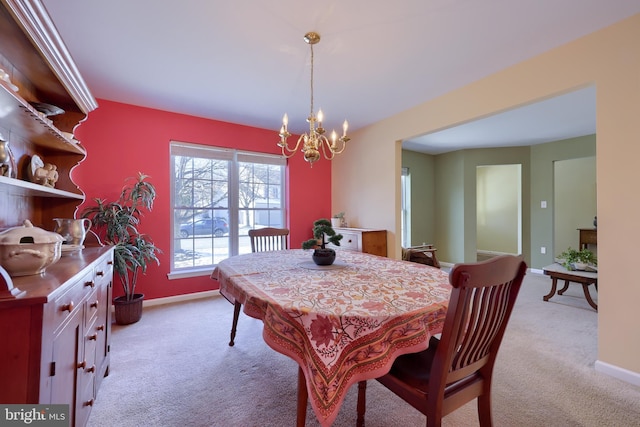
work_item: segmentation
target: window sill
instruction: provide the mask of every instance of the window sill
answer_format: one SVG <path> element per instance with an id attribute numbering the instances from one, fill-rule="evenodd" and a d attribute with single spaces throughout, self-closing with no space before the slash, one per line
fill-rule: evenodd
<path id="1" fill-rule="evenodd" d="M 167 276 L 169 280 L 173 280 L 186 278 L 206 276 L 211 276 L 214 268 L 208 267 L 206 268 L 185 270 L 185 271 L 170 272 Z"/>

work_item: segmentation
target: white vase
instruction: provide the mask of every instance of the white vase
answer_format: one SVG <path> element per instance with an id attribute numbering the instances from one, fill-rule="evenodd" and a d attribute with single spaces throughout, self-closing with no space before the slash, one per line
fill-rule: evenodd
<path id="1" fill-rule="evenodd" d="M 331 218 L 331 224 L 333 228 L 340 227 L 341 227 L 342 219 L 340 218 Z"/>

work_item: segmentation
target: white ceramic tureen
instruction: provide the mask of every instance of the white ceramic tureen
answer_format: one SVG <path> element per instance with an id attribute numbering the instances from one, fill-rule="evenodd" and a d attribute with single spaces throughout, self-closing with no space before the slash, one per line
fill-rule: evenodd
<path id="1" fill-rule="evenodd" d="M 60 259 L 62 243 L 64 239 L 61 235 L 33 226 L 29 220 L 25 220 L 23 226 L 12 227 L 0 233 L 0 265 L 6 269 L 10 276 L 21 276 L 39 274 L 44 272 L 46 268 Z"/>

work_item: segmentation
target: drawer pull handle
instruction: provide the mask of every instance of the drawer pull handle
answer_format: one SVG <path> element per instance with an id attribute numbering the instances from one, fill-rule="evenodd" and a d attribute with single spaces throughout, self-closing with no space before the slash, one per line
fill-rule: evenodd
<path id="1" fill-rule="evenodd" d="M 74 307 L 74 305 L 73 301 L 72 301 L 67 304 L 66 304 L 61 307 L 61 311 L 69 311 L 69 312 L 73 311 Z"/>
<path id="2" fill-rule="evenodd" d="M 101 325 L 99 325 L 96 329 L 99 331 L 104 331 L 105 327 L 105 325 L 103 324 Z"/>
<path id="3" fill-rule="evenodd" d="M 99 302 L 97 299 L 96 301 L 90 304 L 91 309 L 92 308 L 96 308 L 97 310 L 99 303 Z"/>
<path id="4" fill-rule="evenodd" d="M 97 340 L 97 338 L 98 334 L 96 333 L 87 337 L 89 338 L 87 339 L 92 340 Z"/>
<path id="5" fill-rule="evenodd" d="M 98 276 L 104 276 L 105 273 L 102 271 L 97 271 L 96 274 Z"/>
<path id="6" fill-rule="evenodd" d="M 86 372 L 92 373 L 95 372 L 95 367 L 96 369 L 95 365 L 93 365 L 87 369 Z"/>
<path id="7" fill-rule="evenodd" d="M 351 243 L 353 241 L 350 239 L 349 238 L 348 243 Z"/>
<path id="8" fill-rule="evenodd" d="M 113 265 L 113 261 L 111 260 L 110 260 L 106 263 L 109 265 Z"/>
<path id="9" fill-rule="evenodd" d="M 79 369 L 85 368 L 86 364 L 86 361 L 82 361 L 84 362 L 79 363 L 77 367 Z"/>
<path id="10" fill-rule="evenodd" d="M 85 281 L 85 286 L 89 286 L 89 287 L 93 288 L 95 285 L 94 281 L 87 281 L 86 283 Z"/>
<path id="11" fill-rule="evenodd" d="M 90 400 L 85 402 L 85 406 L 93 406 L 94 402 L 94 399 L 90 399 Z"/>

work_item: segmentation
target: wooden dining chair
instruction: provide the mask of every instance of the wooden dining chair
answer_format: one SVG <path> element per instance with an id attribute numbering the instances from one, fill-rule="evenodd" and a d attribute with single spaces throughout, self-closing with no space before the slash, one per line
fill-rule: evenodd
<path id="1" fill-rule="evenodd" d="M 389 373 L 376 379 L 382 384 L 427 417 L 426 427 L 440 426 L 443 417 L 476 398 L 480 427 L 492 426 L 491 399 L 492 375 L 497 353 L 524 276 L 527 267 L 521 256 L 503 255 L 478 263 L 458 264 L 453 267 L 450 274 L 450 282 L 453 288 L 440 340 L 433 337 L 430 341 L 428 349 L 420 352 L 398 356 Z M 360 382 L 358 389 L 358 426 L 364 425 L 366 382 Z"/>
<path id="2" fill-rule="evenodd" d="M 406 248 L 402 248 L 402 259 L 407 261 L 419 263 L 432 266 L 440 269 L 440 264 L 437 258 L 436 253 L 437 249 L 435 248 L 433 244 L 426 244 L 424 245 L 414 246 Z"/>
<path id="3" fill-rule="evenodd" d="M 264 227 L 266 228 L 255 229 L 251 229 L 247 232 L 250 238 L 251 248 L 252 252 L 261 252 L 288 249 L 288 241 L 289 229 L 282 228 Z M 234 311 L 229 346 L 233 346 L 237 327 L 238 320 L 241 308 L 241 304 L 236 300 L 234 303 Z"/>

